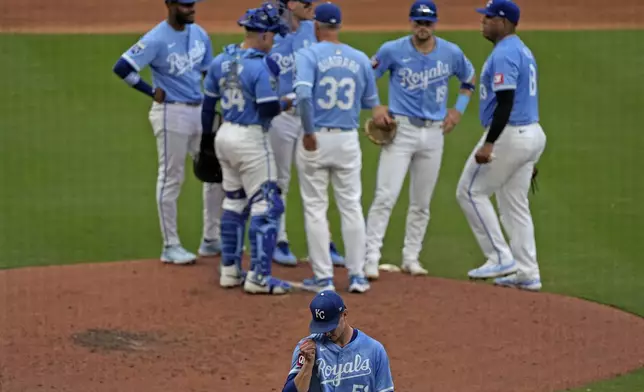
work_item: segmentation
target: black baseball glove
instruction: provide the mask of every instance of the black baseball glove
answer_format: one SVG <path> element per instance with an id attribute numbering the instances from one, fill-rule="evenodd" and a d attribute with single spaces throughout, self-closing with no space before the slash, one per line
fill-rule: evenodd
<path id="1" fill-rule="evenodd" d="M 213 125 L 213 132 L 202 134 L 199 153 L 193 158 L 193 171 L 196 177 L 203 182 L 208 183 L 222 183 L 223 179 L 222 170 L 215 153 L 214 141 L 215 137 L 215 132 L 221 124 L 221 115 L 216 113 L 215 118 L 215 122 Z"/>

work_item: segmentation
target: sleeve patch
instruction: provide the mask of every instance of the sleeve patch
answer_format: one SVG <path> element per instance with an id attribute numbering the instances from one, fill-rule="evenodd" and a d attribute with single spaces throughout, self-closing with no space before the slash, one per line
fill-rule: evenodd
<path id="1" fill-rule="evenodd" d="M 504 75 L 501 73 L 495 73 L 494 78 L 494 84 L 497 85 L 502 85 L 504 82 Z"/>
<path id="2" fill-rule="evenodd" d="M 298 358 L 296 364 L 296 368 L 299 369 L 304 365 L 305 359 L 304 355 L 300 353 L 298 356 Z"/>
<path id="3" fill-rule="evenodd" d="M 134 55 L 138 54 L 143 50 L 145 49 L 146 45 L 142 42 L 138 42 L 131 48 L 130 53 Z"/>

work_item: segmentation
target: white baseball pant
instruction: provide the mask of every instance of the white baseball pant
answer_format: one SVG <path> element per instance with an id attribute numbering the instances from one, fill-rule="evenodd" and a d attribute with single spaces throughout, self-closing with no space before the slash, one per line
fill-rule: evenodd
<path id="1" fill-rule="evenodd" d="M 494 146 L 494 159 L 488 164 L 477 164 L 474 158 L 475 153 L 485 141 L 485 133 L 467 160 L 458 184 L 457 199 L 486 258 L 490 261 L 508 263 L 513 259 L 517 262 L 521 278 L 531 279 L 540 277 L 537 259 L 533 223 L 529 206 L 528 194 L 534 166 L 538 162 L 546 144 L 546 136 L 538 122 L 523 126 L 506 126 Z M 506 242 L 490 198 L 493 193 L 496 197 L 501 222 L 510 239 L 510 247 Z"/>
<path id="2" fill-rule="evenodd" d="M 442 159 L 444 139 L 441 121 L 431 122 L 424 127 L 420 127 L 410 124 L 407 117 L 397 116 L 398 132 L 392 143 L 382 148 L 380 154 L 375 195 L 367 217 L 367 241 L 366 258 L 368 263 L 379 263 L 381 256 L 381 248 L 392 210 L 396 203 L 408 169 L 410 173 L 409 198 L 404 245 L 402 252 L 403 264 L 417 263 L 430 217 L 430 203 L 439 174 Z"/>
<path id="3" fill-rule="evenodd" d="M 297 148 L 297 155 L 300 189 L 305 215 L 305 225 L 307 237 L 308 253 L 315 277 L 320 279 L 333 277 L 333 266 L 329 251 L 330 234 L 327 216 L 329 179 L 332 183 L 336 203 L 341 216 L 341 227 L 343 240 L 345 244 L 345 260 L 349 275 L 364 276 L 365 250 L 365 224 L 361 202 L 362 190 L 361 178 L 362 156 L 357 130 L 343 131 L 339 129 L 322 128 L 316 135 L 317 141 L 317 150 L 313 152 L 304 150 L 300 136 Z"/>
<path id="4" fill-rule="evenodd" d="M 303 133 L 302 127 L 301 118 L 292 112 L 284 112 L 272 119 L 269 137 L 275 157 L 275 161 L 277 172 L 277 183 L 282 191 L 282 198 L 285 210 L 280 220 L 280 225 L 278 237 L 278 242 L 288 242 L 286 230 L 286 206 L 291 176 L 291 170 L 296 151 L 296 147 L 299 136 Z"/>
<path id="5" fill-rule="evenodd" d="M 257 192 L 266 181 L 276 181 L 277 177 L 274 156 L 267 134 L 263 131 L 262 127 L 257 125 L 247 126 L 224 122 L 217 132 L 215 142 L 216 154 L 222 167 L 223 183 L 223 189 L 228 192 L 243 189 L 249 199 Z M 234 200 L 225 198 L 223 208 L 240 214 L 246 206 L 247 200 Z M 268 205 L 267 201 L 263 199 L 251 206 L 251 215 L 261 215 L 267 211 Z"/>
<path id="6" fill-rule="evenodd" d="M 150 110 L 149 118 L 154 134 L 157 140 L 158 164 L 158 175 L 156 189 L 156 197 L 162 237 L 165 246 L 181 244 L 177 227 L 177 201 L 185 176 L 186 156 L 194 157 L 198 152 L 201 138 L 201 106 L 191 106 L 183 104 L 161 104 L 154 102 Z M 224 195 L 220 184 L 203 184 L 203 238 L 210 239 L 219 239 L 220 233 L 220 220 L 222 212 L 222 204 Z"/>

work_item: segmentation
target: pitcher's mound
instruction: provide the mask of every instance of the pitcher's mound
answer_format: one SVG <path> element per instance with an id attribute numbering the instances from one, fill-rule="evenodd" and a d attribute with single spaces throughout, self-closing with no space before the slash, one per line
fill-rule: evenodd
<path id="1" fill-rule="evenodd" d="M 215 260 L 201 260 L 194 266 L 166 266 L 157 261 L 93 264 L 0 271 L 0 302 L 4 308 L 0 320 L 0 377 L 3 392 L 58 391 L 182 392 L 187 391 L 280 391 L 289 370 L 295 343 L 307 334 L 311 293 L 301 292 L 279 297 L 249 296 L 236 289 L 224 290 L 218 287 Z M 351 324 L 384 343 L 389 355 L 397 391 L 440 392 L 555 391 L 618 375 L 644 365 L 644 320 L 612 308 L 572 298 L 493 287 L 489 285 L 432 278 L 418 278 L 385 271 L 366 295 L 346 294 L 346 269 L 336 269 L 337 288 L 347 303 Z M 275 275 L 292 281 L 311 276 L 309 264 L 293 269 L 275 267 Z"/>

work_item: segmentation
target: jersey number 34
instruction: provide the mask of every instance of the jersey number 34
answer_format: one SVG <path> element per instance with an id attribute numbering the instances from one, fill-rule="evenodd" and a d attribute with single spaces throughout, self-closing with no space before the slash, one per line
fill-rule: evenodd
<path id="1" fill-rule="evenodd" d="M 319 107 L 325 110 L 329 110 L 336 107 L 342 110 L 350 110 L 354 105 L 355 100 L 356 84 L 355 80 L 349 77 L 338 80 L 330 76 L 325 76 L 319 81 L 318 86 L 323 87 L 328 87 L 326 91 L 326 99 L 318 99 L 317 103 Z"/>

